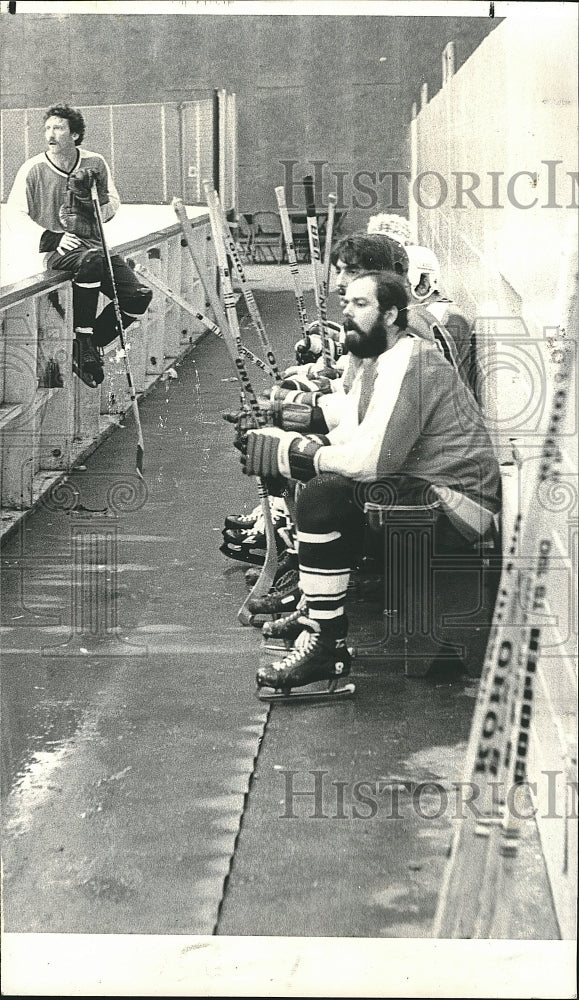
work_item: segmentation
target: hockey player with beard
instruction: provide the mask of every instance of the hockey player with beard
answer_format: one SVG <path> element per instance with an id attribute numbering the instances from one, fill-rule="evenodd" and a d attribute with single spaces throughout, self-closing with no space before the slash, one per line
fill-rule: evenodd
<path id="1" fill-rule="evenodd" d="M 322 352 L 322 341 L 317 323 L 313 323 L 307 337 L 296 344 L 296 357 L 299 364 L 286 370 L 282 383 L 274 386 L 263 409 L 270 415 L 273 407 L 281 427 L 285 411 L 289 429 L 294 429 L 293 416 L 299 411 L 299 419 L 308 418 L 308 430 L 320 423 L 326 431 L 334 423 L 338 409 L 329 397 L 334 393 L 343 394 L 345 385 L 349 388 L 349 382 L 341 380 L 348 367 L 348 355 L 345 349 L 345 330 L 336 323 L 330 324 L 330 345 L 335 367 L 333 373 L 325 370 Z M 384 234 L 371 235 L 360 233 L 343 237 L 332 249 L 331 257 L 341 307 L 345 302 L 344 295 L 351 280 L 364 271 L 389 271 L 403 275 L 407 268 L 407 260 L 402 246 Z M 249 514 L 231 514 L 226 517 L 220 552 L 234 560 L 262 563 L 265 553 L 265 534 L 259 507 Z M 289 545 L 290 553 L 283 555 L 272 598 L 261 598 L 259 608 L 286 611 L 299 600 L 299 592 L 295 584 L 295 561 L 293 548 Z M 287 527 L 289 518 L 286 506 L 279 498 L 273 498 L 271 503 L 275 529 Z M 249 570 L 246 577 L 251 586 L 258 574 Z M 277 537 L 281 546 L 287 543 L 287 533 Z M 239 414 L 225 414 L 225 418 L 237 422 Z M 328 405 L 328 425 L 322 417 Z M 256 624 L 262 620 L 257 607 Z M 295 402 L 302 404 L 296 409 L 290 405 Z M 285 580 L 285 587 L 280 588 L 280 580 Z"/>
<path id="2" fill-rule="evenodd" d="M 357 370 L 355 358 L 348 355 L 346 329 L 334 326 L 338 332 L 339 356 L 332 380 L 324 367 L 321 337 L 313 333 L 295 346 L 298 358 L 310 357 L 310 364 L 287 369 L 285 381 L 275 385 L 264 408 L 267 421 L 287 430 L 303 432 L 332 430 L 340 421 L 345 393 L 349 392 Z M 458 352 L 451 333 L 421 301 L 426 275 L 413 279 L 418 257 L 413 253 L 412 286 L 408 277 L 410 260 L 405 247 L 386 233 L 345 235 L 334 247 L 331 256 L 341 306 L 345 307 L 347 290 L 351 281 L 365 271 L 388 271 L 403 278 L 411 298 L 408 309 L 407 331 L 435 345 L 448 362 L 460 371 Z M 299 605 L 301 595 L 297 581 L 297 558 L 292 543 L 282 556 L 273 590 L 262 598 L 250 600 L 255 625 L 266 621 L 265 633 L 275 635 L 279 628 L 267 620 Z M 259 519 L 259 510 L 249 515 L 231 515 L 226 519 L 221 552 L 234 560 L 263 562 L 265 555 L 265 534 Z M 425 250 L 419 260 L 427 267 L 435 257 L 425 248 L 411 247 L 413 251 Z M 438 277 L 432 269 L 432 287 L 426 304 L 437 295 Z M 284 505 L 279 511 L 279 501 L 274 501 L 287 529 L 288 512 Z M 253 584 L 258 574 L 250 569 L 246 576 L 248 584 Z M 283 547 L 288 537 L 287 532 L 278 538 L 278 545 Z M 237 416 L 232 414 L 226 418 L 235 420 Z"/>
<path id="3" fill-rule="evenodd" d="M 85 122 L 80 111 L 65 104 L 51 106 L 44 114 L 45 152 L 28 159 L 18 171 L 7 202 L 8 228 L 16 246 L 29 246 L 42 255 L 38 266 L 72 272 L 74 340 L 73 345 L 73 370 L 90 388 L 96 388 L 103 380 L 102 349 L 117 337 L 116 318 L 112 302 L 97 316 L 99 292 L 112 299 L 112 293 L 91 199 L 91 187 L 95 181 L 103 219 L 108 222 L 116 213 L 121 203 L 109 167 L 103 157 L 80 147 L 85 131 Z M 146 312 L 152 297 L 151 289 L 140 284 L 128 264 L 118 255 L 112 255 L 112 264 L 124 328 Z"/>
<path id="4" fill-rule="evenodd" d="M 479 408 L 453 367 L 446 362 L 437 348 L 407 331 L 408 294 L 404 282 L 391 273 L 356 276 L 345 292 L 346 341 L 354 371 L 350 390 L 343 398 L 339 422 L 327 435 L 303 434 L 272 427 L 248 431 L 245 437 L 244 471 L 250 475 L 291 478 L 305 483 L 297 498 L 297 540 L 300 580 L 312 629 L 286 657 L 257 671 L 257 686 L 288 694 L 292 689 L 325 679 L 333 686 L 350 672 L 350 657 L 346 646 L 348 626 L 344 605 L 351 567 L 362 542 L 364 500 L 378 483 L 386 483 L 398 502 L 422 502 L 433 495 L 440 499 L 444 512 L 437 521 L 435 543 L 440 551 L 467 553 L 491 528 L 494 514 L 500 509 L 500 479 L 498 466 Z"/>

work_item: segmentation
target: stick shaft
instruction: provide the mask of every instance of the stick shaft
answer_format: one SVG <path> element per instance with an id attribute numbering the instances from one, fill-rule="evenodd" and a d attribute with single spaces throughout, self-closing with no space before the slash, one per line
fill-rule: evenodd
<path id="1" fill-rule="evenodd" d="M 144 441 L 136 393 L 128 356 L 120 307 L 111 257 L 104 231 L 104 224 L 95 181 L 91 187 L 91 197 L 101 243 L 113 294 L 113 303 L 118 336 L 120 340 L 124 358 L 126 376 L 129 390 L 129 394 L 137 431 L 137 472 L 142 478 L 144 459 Z"/>
<path id="2" fill-rule="evenodd" d="M 195 250 L 190 237 L 191 232 L 190 221 L 187 216 L 184 202 L 178 198 L 173 198 L 172 206 L 179 220 L 184 241 L 205 293 L 206 299 L 210 304 L 219 327 L 223 329 L 227 326 L 224 310 L 215 287 L 208 274 L 204 264 Z"/>
<path id="3" fill-rule="evenodd" d="M 218 198 L 210 182 L 206 181 L 203 186 L 208 206 L 216 253 L 218 267 L 221 279 L 227 317 L 230 322 L 229 335 L 224 330 L 227 345 L 239 379 L 242 390 L 248 401 L 257 429 L 260 425 L 260 414 L 258 402 L 248 377 L 246 368 L 241 353 L 241 343 L 234 297 L 228 267 L 221 217 L 217 210 Z M 278 564 L 277 548 L 268 492 L 264 480 L 258 477 L 258 490 L 263 514 L 266 539 L 266 557 L 259 577 L 238 613 L 238 619 L 244 624 L 249 624 L 252 618 L 247 606 L 252 597 L 260 597 L 269 591 L 273 583 Z"/>
<path id="4" fill-rule="evenodd" d="M 227 325 L 223 332 L 243 390 L 255 419 L 256 426 L 259 426 L 259 405 L 242 358 L 242 345 L 233 289 L 231 282 L 222 230 L 220 214 L 217 210 L 217 195 L 209 182 L 205 182 L 204 186 L 209 212 L 216 254 L 218 270 L 220 275 Z"/>
<path id="5" fill-rule="evenodd" d="M 238 249 L 220 204 L 217 201 L 216 210 L 221 220 L 222 228 L 226 249 L 234 265 L 249 314 L 254 325 L 266 354 L 267 359 L 276 380 L 281 382 L 281 376 L 273 350 L 252 290 L 247 279 Z"/>
<path id="6" fill-rule="evenodd" d="M 325 293 L 327 298 L 329 293 L 331 262 L 331 255 L 336 204 L 337 200 L 335 194 L 329 194 L 328 199 L 328 217 L 326 229 L 325 247 L 324 256 L 323 272 Z"/>
<path id="7" fill-rule="evenodd" d="M 327 328 L 327 308 L 322 267 L 319 233 L 315 209 L 313 186 L 313 178 L 309 176 L 304 179 L 304 187 L 306 199 L 306 207 L 307 223 L 313 278 L 316 306 L 322 341 L 324 364 L 329 368 L 333 367 L 331 358 Z"/>
<path id="8" fill-rule="evenodd" d="M 134 270 L 148 283 L 174 302 L 200 322 L 211 332 L 221 340 L 226 340 L 221 328 L 206 315 L 198 310 L 183 297 L 146 268 L 135 264 Z M 241 353 L 252 363 L 266 374 L 271 374 L 269 367 L 243 344 Z"/>
<path id="9" fill-rule="evenodd" d="M 287 252 L 290 271 L 292 275 L 297 306 L 301 333 L 304 338 L 307 334 L 307 326 L 308 320 L 301 283 L 290 220 L 283 185 L 275 189 L 286 248 Z"/>
<path id="10" fill-rule="evenodd" d="M 436 915 L 433 936 L 451 938 L 493 938 L 503 882 L 514 877 L 512 859 L 516 853 L 518 822 L 508 796 L 524 778 L 534 686 L 539 659 L 543 611 L 548 594 L 553 542 L 542 511 L 541 492 L 559 484 L 564 453 L 558 446 L 572 383 L 572 349 L 562 338 L 549 359 L 555 368 L 546 386 L 551 395 L 544 427 L 543 446 L 535 475 L 527 475 L 522 482 L 519 509 L 505 550 L 507 562 L 502 573 L 464 767 L 465 785 L 472 784 L 477 794 L 477 818 L 468 808 L 457 824 Z M 577 291 L 574 285 L 570 292 L 566 328 L 577 328 Z M 566 255 L 575 279 L 577 264 L 576 249 Z M 493 799 L 493 782 L 503 792 Z"/>

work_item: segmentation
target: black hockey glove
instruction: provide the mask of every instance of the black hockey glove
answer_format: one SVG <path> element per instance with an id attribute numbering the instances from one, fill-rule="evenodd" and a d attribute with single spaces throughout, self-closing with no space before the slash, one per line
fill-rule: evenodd
<path id="1" fill-rule="evenodd" d="M 81 238 L 90 239 L 97 237 L 98 233 L 91 200 L 87 203 L 79 200 L 72 191 L 66 191 L 64 204 L 59 208 L 59 219 L 66 233 L 71 233 Z"/>
<path id="2" fill-rule="evenodd" d="M 244 455 L 246 454 L 247 436 L 248 431 L 256 428 L 256 422 L 252 411 L 248 409 L 242 409 L 241 411 L 235 412 L 224 412 L 222 415 L 226 421 L 235 425 L 235 430 L 234 447 Z M 271 422 L 267 411 L 260 407 L 258 420 L 260 428 Z"/>
<path id="3" fill-rule="evenodd" d="M 320 449 L 331 442 L 323 435 L 309 435 L 293 441 L 289 448 L 289 461 L 291 474 L 293 478 L 302 482 L 307 482 L 317 474 L 314 463 L 315 456 Z"/>
<path id="4" fill-rule="evenodd" d="M 102 205 L 109 202 L 106 181 L 100 172 L 92 168 L 82 168 L 69 176 L 67 186 L 67 190 L 73 193 L 81 203 L 91 203 L 91 190 L 93 182 L 96 182 L 99 203 Z"/>
<path id="5" fill-rule="evenodd" d="M 274 426 L 290 431 L 306 434 L 314 431 L 323 433 L 328 430 L 323 413 L 319 407 L 307 403 L 297 402 L 283 402 L 276 399 L 271 405 L 271 420 Z"/>
<path id="6" fill-rule="evenodd" d="M 304 436 L 273 428 L 249 431 L 247 438 L 247 453 L 242 462 L 246 474 L 267 477 L 287 476 L 305 483 L 316 475 L 314 459 L 319 449 L 329 442 L 321 436 Z"/>

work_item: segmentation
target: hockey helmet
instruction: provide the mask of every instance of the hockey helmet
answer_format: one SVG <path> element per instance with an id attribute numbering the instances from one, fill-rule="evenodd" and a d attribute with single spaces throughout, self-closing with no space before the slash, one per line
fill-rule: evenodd
<path id="1" fill-rule="evenodd" d="M 430 249 L 421 246 L 409 245 L 405 249 L 409 262 L 408 271 L 408 279 L 413 297 L 420 302 L 425 301 L 435 292 L 439 292 L 440 267 L 436 256 Z"/>

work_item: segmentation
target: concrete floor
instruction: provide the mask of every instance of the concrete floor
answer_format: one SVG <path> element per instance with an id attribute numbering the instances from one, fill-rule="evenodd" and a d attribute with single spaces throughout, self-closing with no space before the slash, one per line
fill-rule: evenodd
<path id="1" fill-rule="evenodd" d="M 428 937 L 451 835 L 452 782 L 459 780 L 477 684 L 454 675 L 408 680 L 397 662 L 355 660 L 356 699 L 340 704 L 269 706 L 255 699 L 254 673 L 261 656 L 260 633 L 237 624 L 236 613 L 246 593 L 242 565 L 231 562 L 217 552 L 225 513 L 254 507 L 255 485 L 242 477 L 229 426 L 220 417 L 239 400 L 222 344 L 206 337 L 177 369 L 179 378 L 159 383 L 140 407 L 146 445 L 144 490 L 134 475 L 135 436 L 130 419 L 104 445 L 5 542 L 2 571 L 2 666 L 4 866 L 4 920 L 6 932 L 401 937 Z M 520 880 L 511 901 L 510 938 L 557 938 L 557 930 L 535 826 L 524 824 Z M 291 360 L 296 308 L 291 292 L 259 291 L 255 291 L 281 362 Z M 351 616 L 356 637 L 376 630 L 380 607 L 352 599 Z M 436 819 L 442 794 L 450 805 Z"/>

